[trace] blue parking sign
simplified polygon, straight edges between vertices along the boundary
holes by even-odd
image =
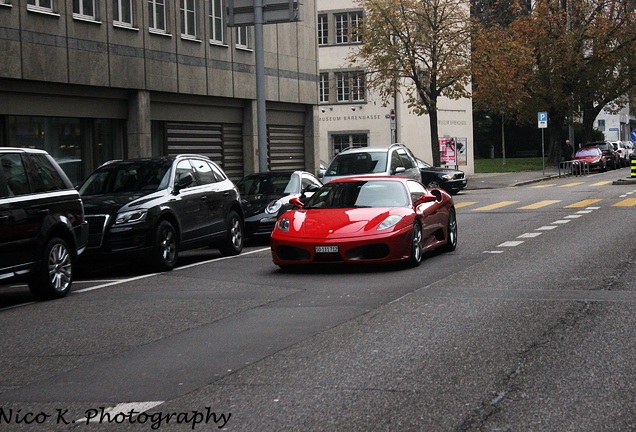
[[[538,112],[538,127],[541,128],[547,128],[548,118],[548,113],[546,112]]]

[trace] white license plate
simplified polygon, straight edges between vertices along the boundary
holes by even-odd
[[[315,252],[318,253],[338,253],[338,246],[315,246]]]

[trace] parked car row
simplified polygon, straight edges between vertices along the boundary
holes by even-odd
[[[634,156],[634,144],[630,141],[597,141],[587,143],[575,153],[572,159],[574,161],[586,162],[591,170],[605,171],[608,169],[618,169],[630,165],[630,161]]]
[[[425,249],[456,243],[456,222],[450,213],[453,203],[450,195],[466,187],[466,179],[462,171],[433,167],[418,159],[402,143],[384,147],[368,147],[340,152],[325,168],[322,180],[307,171],[278,171],[250,174],[234,184],[218,165],[205,156],[192,154],[110,161],[95,170],[76,188],[60,165],[46,151],[20,148],[0,148],[0,282],[26,281],[35,297],[42,300],[64,297],[71,288],[78,259],[89,262],[111,259],[130,259],[154,271],[169,271],[176,266],[180,252],[194,248],[217,247],[223,256],[241,254],[246,238],[269,237],[283,214],[302,206],[317,193],[323,202],[328,195],[360,189],[382,195],[398,189],[402,202],[390,204],[386,201],[399,196],[385,196],[385,202],[367,203],[368,208],[395,207],[388,221],[379,228],[385,234],[399,230],[388,236],[381,235],[373,241],[382,243],[384,237],[407,242],[398,254],[394,250],[383,257],[365,252],[358,258],[348,257],[345,261],[401,260],[409,257],[414,264],[419,263],[420,255]],[[442,207],[448,219],[439,224],[440,233],[431,231],[421,215],[405,217],[405,211],[425,204],[427,208]],[[330,213],[325,222],[335,222],[339,216]],[[358,178],[357,183],[347,183],[352,176]],[[402,179],[396,183],[387,182],[391,178]],[[339,208],[352,203],[342,201]],[[397,218],[409,222],[396,224]],[[325,187],[331,181],[338,186]],[[376,210],[364,210],[367,216]]]

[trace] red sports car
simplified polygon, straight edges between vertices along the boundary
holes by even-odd
[[[573,162],[583,163],[587,163],[590,170],[598,170],[604,173],[607,169],[607,162],[601,150],[597,147],[584,147],[576,152],[575,156],[572,158]]]
[[[447,251],[455,250],[457,243],[457,227],[456,214],[452,197],[442,189],[427,189],[420,183],[408,178],[394,177],[353,177],[334,180],[321,188],[303,203],[297,199],[289,201],[296,207],[280,216],[271,235],[271,251],[274,264],[282,268],[294,265],[314,263],[379,263],[404,261],[413,266],[419,265],[424,252],[437,248]]]

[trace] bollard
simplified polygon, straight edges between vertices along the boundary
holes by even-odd
[[[636,178],[636,158],[632,158],[631,161],[631,178]]]

